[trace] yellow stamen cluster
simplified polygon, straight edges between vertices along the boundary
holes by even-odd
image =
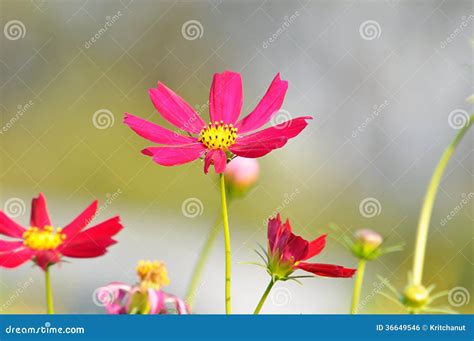
[[[141,284],[147,287],[152,287],[157,290],[163,286],[169,285],[170,281],[168,275],[167,270],[164,263],[158,261],[142,260],[138,262],[136,270],[141,282]]]
[[[237,128],[234,128],[232,124],[226,124],[222,121],[218,122],[217,121],[213,123],[215,124],[210,123],[201,130],[198,140],[202,143],[209,149],[226,149],[234,143],[237,137]]]
[[[56,249],[60,245],[61,245],[66,238],[66,235],[63,233],[61,228],[54,229],[54,227],[50,226],[45,226],[41,229],[37,227],[30,227],[22,234],[23,240],[23,244],[31,249],[39,251],[51,250]]]

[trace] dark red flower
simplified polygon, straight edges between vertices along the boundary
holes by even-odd
[[[0,210],[0,234],[17,240],[0,240],[0,267],[15,268],[28,261],[32,260],[44,270],[50,265],[60,262],[63,256],[78,258],[91,258],[98,257],[106,253],[108,247],[116,243],[112,237],[120,231],[123,227],[118,216],[109,219],[92,227],[85,229],[96,214],[98,202],[96,200],[70,223],[62,228],[55,228],[51,223],[47,209],[45,198],[41,192],[38,197],[32,200],[30,227],[25,228],[15,222]]]
[[[283,225],[279,214],[275,218],[269,219],[268,228],[268,238],[267,267],[271,276],[278,280],[286,280],[295,270],[300,269],[314,274],[319,276],[330,277],[352,277],[356,271],[355,269],[346,268],[342,266],[329,264],[309,263],[305,261],[317,255],[324,249],[326,242],[326,235],[323,235],[310,242],[292,233],[291,226],[288,219]]]

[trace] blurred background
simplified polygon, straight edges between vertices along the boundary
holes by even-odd
[[[277,211],[292,219],[294,230],[309,240],[328,231],[333,223],[348,234],[360,228],[372,228],[385,236],[388,245],[405,241],[405,251],[386,256],[368,265],[362,297],[364,313],[398,313],[403,311],[382,296],[373,294],[379,273],[402,291],[411,265],[418,215],[429,178],[442,153],[473,110],[466,98],[473,93],[472,42],[474,19],[471,1],[236,1],[161,1],[129,0],[111,1],[83,0],[78,1],[2,0],[0,10],[3,33],[0,37],[1,102],[0,133],[0,207],[27,227],[32,197],[44,191],[55,226],[67,224],[96,197],[104,207],[97,221],[119,214],[125,226],[106,256],[93,259],[73,259],[51,270],[56,308],[59,313],[100,313],[104,310],[93,302],[93,290],[112,281],[135,283],[135,264],[140,259],[159,259],[167,263],[171,284],[166,290],[183,297],[194,263],[220,207],[215,174],[204,175],[202,161],[172,168],[160,167],[139,152],[150,144],[121,123],[125,111],[170,127],[155,111],[146,91],[160,81],[169,86],[206,118],[209,89],[213,74],[228,69],[242,73],[245,99],[243,115],[253,109],[278,71],[290,85],[279,119],[313,114],[314,118],[307,129],[285,147],[260,159],[261,175],[258,183],[244,200],[234,202],[230,210],[233,256],[233,303],[235,313],[251,313],[269,280],[264,270],[242,262],[257,261],[256,243],[266,244],[266,219]],[[452,309],[472,314],[473,266],[473,135],[470,131],[457,150],[446,171],[435,206],[427,248],[424,282],[446,291],[460,286],[468,298]],[[263,313],[348,313],[352,289],[352,279],[304,279],[304,285],[279,282],[263,309]],[[28,264],[13,270],[1,269],[1,313],[42,313],[44,309],[44,278],[41,270]],[[197,293],[195,313],[224,313],[223,241],[220,235]],[[355,267],[357,261],[333,237],[316,261]],[[198,213],[188,213],[185,203],[193,197]],[[366,212],[366,202],[371,202],[375,211]]]

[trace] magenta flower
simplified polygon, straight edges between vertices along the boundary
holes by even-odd
[[[150,97],[155,107],[163,118],[181,130],[186,132],[188,136],[177,133],[130,114],[126,113],[124,122],[139,135],[146,139],[160,145],[143,149],[142,153],[152,157],[153,161],[164,166],[171,166],[183,164],[193,161],[199,158],[204,158],[204,170],[207,175],[210,165],[214,165],[216,173],[223,173],[226,167],[227,161],[235,155],[250,158],[256,158],[261,157],[273,150],[284,146],[288,140],[298,135],[307,125],[310,116],[299,117],[265,129],[255,131],[267,124],[281,107],[288,85],[287,81],[281,80],[278,73],[264,96],[252,112],[239,121],[243,101],[242,82],[240,74],[229,71],[214,75],[209,101],[210,123],[206,124],[190,105],[159,81],[158,87],[149,90]]]

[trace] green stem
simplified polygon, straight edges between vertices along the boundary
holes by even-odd
[[[224,229],[225,249],[225,304],[226,314],[231,314],[231,255],[230,234],[228,218],[225,183],[224,174],[220,173],[220,189],[221,193],[222,215],[223,225]]]
[[[351,314],[357,314],[358,307],[359,303],[361,290],[362,286],[366,263],[366,261],[362,259],[361,258],[358,265],[356,279],[354,285],[352,301],[351,308]]]
[[[277,282],[272,279],[271,279],[264,293],[258,303],[254,311],[254,314],[259,314],[260,311],[270,292],[273,286],[273,285]]]
[[[214,224],[201,251],[197,262],[192,275],[191,281],[188,287],[186,297],[186,301],[190,308],[192,308],[196,297],[197,291],[205,265],[207,262],[211,252],[216,239],[220,231],[220,227],[222,220],[221,218],[218,218]]]
[[[474,118],[474,115],[471,115],[468,122],[458,133],[453,141],[445,150],[432,175],[424,200],[419,219],[413,267],[413,284],[418,285],[422,285],[422,279],[425,253],[430,221],[437,192],[440,184],[446,167],[455,150],[456,147],[470,127]]]
[[[45,271],[45,278],[46,296],[47,310],[47,314],[54,314],[53,298],[51,285],[50,276],[50,267],[48,266]]]

